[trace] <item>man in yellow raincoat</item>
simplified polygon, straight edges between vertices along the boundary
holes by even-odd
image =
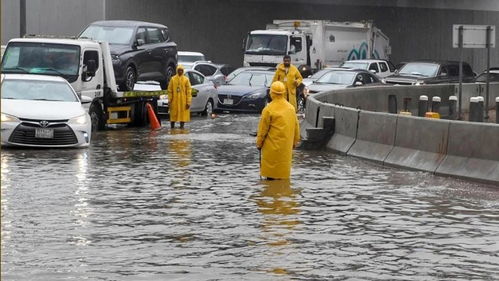
[[[278,81],[282,82],[286,85],[286,90],[285,99],[294,106],[296,112],[298,108],[297,105],[297,100],[296,96],[297,92],[297,87],[299,87],[303,79],[299,71],[295,66],[291,64],[291,57],[287,54],[283,59],[283,63],[279,64],[273,78],[273,82]]]
[[[184,128],[184,123],[190,121],[190,107],[192,98],[191,89],[191,85],[189,79],[184,74],[184,69],[182,65],[178,65],[176,75],[171,78],[167,90],[168,94],[169,110],[170,122],[172,130],[175,126],[175,122],[180,122],[180,128]]]
[[[294,108],[284,97],[286,93],[286,88],[282,82],[277,81],[272,83],[270,91],[272,102],[267,105],[262,112],[261,118],[259,123],[256,144],[257,148],[261,150],[260,175],[268,179],[286,179],[290,178],[292,155],[292,150],[297,145],[300,140],[300,132],[298,120]]]

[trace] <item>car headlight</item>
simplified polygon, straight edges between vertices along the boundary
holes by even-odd
[[[259,92],[257,93],[255,93],[248,96],[249,99],[257,99],[263,97],[264,94]]]
[[[16,117],[8,114],[2,113],[1,114],[1,122],[19,122],[20,120]]]
[[[86,114],[83,114],[83,115],[76,117],[70,119],[68,123],[73,124],[83,125],[89,122],[88,118]]]
[[[304,96],[307,97],[309,95],[310,91],[308,87],[305,87],[303,91]]]
[[[160,94],[159,99],[164,100],[168,100],[168,95],[161,95]]]

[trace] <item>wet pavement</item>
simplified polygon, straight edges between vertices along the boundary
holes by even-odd
[[[90,149],[70,150],[1,150],[2,280],[499,280],[499,189],[492,186],[430,175],[426,173],[387,168],[369,162],[321,151],[296,151],[291,181],[262,182],[258,175],[258,153],[250,133],[256,130],[258,117],[254,115],[225,115],[213,120],[197,118],[184,130],[150,132],[145,128],[129,128],[98,132]]]

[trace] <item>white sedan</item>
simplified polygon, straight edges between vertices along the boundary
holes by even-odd
[[[88,147],[91,139],[91,123],[89,115],[84,109],[78,96],[68,82],[63,78],[55,76],[18,74],[2,74],[1,79],[1,146],[54,147]]]

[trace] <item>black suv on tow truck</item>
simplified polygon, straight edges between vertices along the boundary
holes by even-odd
[[[78,36],[81,38],[89,38],[95,40],[108,42],[110,46],[116,80],[120,90],[128,91],[133,90],[134,84],[138,81],[158,81],[163,89],[166,89],[170,78],[175,74],[175,70],[177,63],[177,45],[172,41],[167,27],[163,25],[153,23],[137,21],[133,21],[111,20],[112,21],[98,21],[91,24]]]

